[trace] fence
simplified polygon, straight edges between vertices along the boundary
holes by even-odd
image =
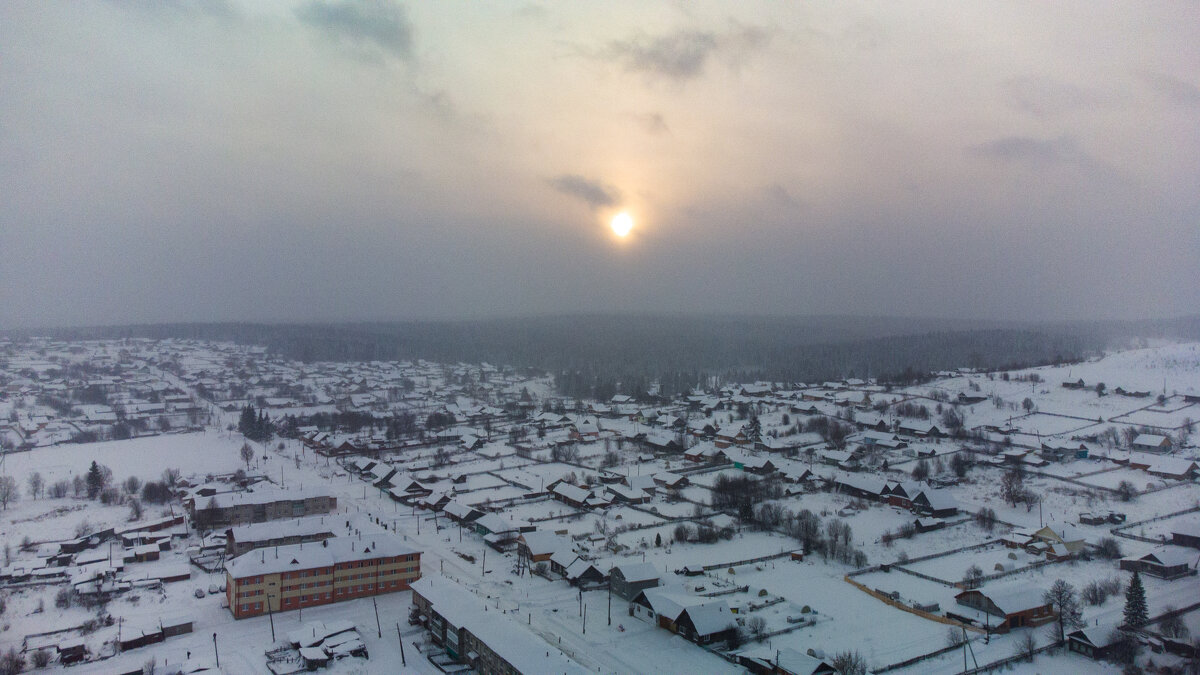
[[[1191,513],[1200,511],[1200,506],[1194,506],[1187,509],[1142,520],[1120,526],[1109,530],[1113,535],[1129,539],[1151,543],[1163,543],[1164,539],[1156,539],[1129,534],[1125,530],[1140,526],[1149,523],[1164,520]]]
[[[1039,568],[1057,562],[1053,560],[1040,560],[1029,564],[1029,565],[984,576],[979,580],[981,584],[1008,576],[1038,569]]]
[[[1058,640],[1053,643],[1034,649],[1030,655],[1020,654],[1008,657],[988,664],[964,671],[964,675],[975,675],[980,673],[984,673],[1007,666],[1014,663],[1027,660],[1032,661],[1032,656],[1059,648],[1063,643]]]
[[[794,551],[784,551],[777,554],[742,560],[725,563],[701,566],[702,571],[709,571],[717,569],[733,567],[782,558],[791,555]]]
[[[950,587],[959,587],[956,583],[948,581],[901,567],[902,566],[894,566],[890,568],[909,575],[926,580]]]
[[[986,633],[986,629],[965,624],[958,621],[909,606],[888,596],[873,590],[847,576],[843,580],[862,591],[891,606],[901,610],[921,617],[930,620],[947,625],[964,628],[970,631],[978,633]]]
[[[905,668],[925,660],[937,657],[947,653],[965,648],[965,644],[958,644],[956,645],[950,645],[926,654],[919,655],[906,660],[871,670],[872,673],[876,675],[894,670]]]

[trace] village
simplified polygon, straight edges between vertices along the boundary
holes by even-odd
[[[562,397],[551,374],[487,363],[288,361],[262,347],[179,339],[69,340],[0,341],[0,536],[6,544],[0,579],[0,674],[68,666],[75,673],[303,672],[534,673],[957,673],[1028,667],[1040,672],[1183,672],[1200,660],[1200,435],[1200,344],[1163,342],[1062,365],[998,371],[954,370],[903,386],[857,377],[814,383],[720,383],[679,396],[660,396],[654,387],[595,400]],[[1127,598],[1141,594],[1141,617],[1130,623]]]

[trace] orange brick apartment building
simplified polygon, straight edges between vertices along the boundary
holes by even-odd
[[[391,536],[379,536],[370,539],[332,538],[321,542],[259,549],[235,558],[226,564],[226,591],[228,603],[235,620],[271,612],[285,611],[409,589],[410,583],[420,578],[420,553]]]

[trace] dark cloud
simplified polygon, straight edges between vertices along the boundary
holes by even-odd
[[[765,187],[763,190],[764,195],[769,203],[783,207],[790,210],[802,206],[801,202],[794,197],[787,189],[778,183],[774,183]]]
[[[1145,78],[1149,85],[1156,91],[1175,104],[1186,106],[1200,106],[1200,87],[1194,84],[1168,75],[1158,74],[1147,74]]]
[[[998,160],[1044,164],[1095,164],[1094,160],[1080,148],[1077,140],[1069,136],[1062,136],[1051,139],[1040,139],[1024,136],[1009,136],[968,148],[968,153],[974,156]]]
[[[641,36],[627,41],[615,41],[609,45],[609,54],[622,63],[628,70],[644,72],[676,80],[688,80],[702,73],[706,62],[717,46],[716,36],[710,32],[680,31],[670,35],[654,37]]]
[[[319,30],[334,39],[361,48],[374,49],[406,61],[412,57],[413,29],[402,6],[390,0],[361,0],[336,2],[331,0],[312,0],[296,9],[296,15],[301,21]]]
[[[1098,93],[1072,84],[1045,77],[1023,76],[1008,79],[1001,85],[1013,108],[1037,117],[1051,117],[1081,109],[1097,107],[1105,103],[1104,97]]]
[[[629,71],[642,73],[678,82],[694,79],[703,73],[708,62],[717,55],[721,55],[733,66],[739,66],[751,53],[765,47],[771,35],[763,29],[734,23],[726,32],[682,30],[659,36],[638,35],[630,39],[610,42],[603,55],[620,63]]]
[[[622,197],[617,189],[600,181],[573,174],[564,174],[551,179],[547,182],[557,191],[585,202],[593,209],[617,205]]]
[[[632,119],[647,133],[653,135],[660,135],[669,133],[669,129],[664,117],[661,113],[645,113],[641,114],[631,114]]]

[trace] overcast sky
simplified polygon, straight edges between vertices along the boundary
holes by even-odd
[[[0,328],[169,321],[456,318],[599,311],[908,315],[1012,319],[1137,318],[1195,313],[1200,307],[1200,3],[1050,3],[570,3],[200,0],[58,2],[6,0],[0,11]],[[625,209],[637,223],[628,239],[616,238],[607,223]]]

